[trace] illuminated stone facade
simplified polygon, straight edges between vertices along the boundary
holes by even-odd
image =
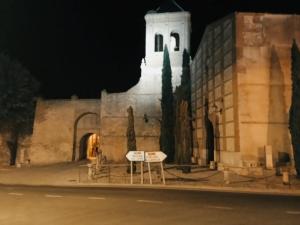
[[[74,99],[58,100],[44,100],[40,99],[37,103],[33,134],[31,138],[31,146],[24,151],[24,156],[18,158],[23,158],[23,160],[18,160],[25,163],[29,158],[32,164],[43,164],[71,161],[74,154],[75,161],[79,159],[82,150],[86,150],[80,145],[86,135],[99,134],[99,122],[101,101],[96,99],[80,99],[72,98]],[[77,126],[75,126],[77,119],[78,121]],[[78,118],[82,118],[79,121]],[[21,155],[22,150],[20,152]]]
[[[278,160],[278,152],[285,152],[292,155],[288,126],[288,117],[291,95],[291,46],[293,37],[300,43],[300,16],[252,13],[235,13],[207,26],[196,54],[191,65],[192,81],[192,103],[194,123],[194,138],[195,154],[205,164],[212,160],[228,165],[241,167],[248,166],[258,166],[264,164],[265,160],[264,148],[272,145],[274,161]],[[209,135],[213,135],[214,141],[214,151],[213,158],[209,158],[207,141]],[[213,126],[213,132],[210,132],[205,124],[205,101],[208,101],[208,118]]]
[[[95,134],[99,135],[100,144],[100,148],[109,161],[122,162],[126,160],[125,156],[127,152],[127,139],[126,134],[128,118],[127,109],[131,105],[134,113],[135,129],[138,150],[151,151],[160,151],[159,145],[161,110],[160,102],[161,94],[163,51],[165,44],[169,50],[172,72],[172,78],[173,88],[180,84],[180,78],[182,70],[182,57],[184,49],[190,50],[190,13],[185,11],[177,5],[174,1],[169,1],[174,5],[167,5],[154,11],[150,11],[145,15],[146,25],[146,43],[145,47],[146,53],[141,65],[141,76],[139,81],[136,85],[125,92],[119,93],[109,93],[102,91],[101,96],[101,100],[83,100],[79,99],[61,100],[39,100],[37,104],[35,117],[33,134],[25,146],[19,151],[18,162],[25,163],[29,158],[32,164],[41,164],[63,162],[80,159],[82,154],[82,149],[81,145],[87,135]],[[170,11],[164,12],[165,9]]]
[[[251,13],[234,13],[207,26],[196,54],[191,64],[192,84],[192,101],[194,138],[194,154],[203,165],[213,160],[221,164],[241,167],[262,165],[265,160],[264,148],[272,146],[274,162],[279,152],[285,152],[292,156],[288,125],[288,114],[291,96],[291,62],[290,51],[293,37],[300,45],[300,16]],[[160,103],[161,93],[161,75],[163,56],[163,47],[165,43],[169,47],[173,78],[173,89],[180,81],[183,49],[190,49],[190,13],[180,10],[175,12],[163,12],[151,11],[146,14],[146,55],[141,64],[141,78],[135,86],[123,93],[101,93],[101,99],[89,100],[72,99],[68,100],[39,100],[37,104],[33,135],[22,142],[17,161],[25,162],[29,158],[33,164],[62,162],[80,159],[80,143],[86,135],[99,134],[100,148],[109,160],[116,162],[124,161],[126,152],[127,107],[132,106],[135,118],[135,128],[138,150],[151,151],[159,150],[160,121],[161,115]],[[214,145],[213,153],[208,160],[207,147],[208,134],[204,119],[206,98],[208,105],[208,118],[213,128],[212,134]],[[8,162],[9,156],[4,133],[0,138],[0,162]]]
[[[146,25],[146,54],[141,64],[141,77],[138,83],[126,92],[120,93],[108,93],[104,90],[101,95],[101,108],[100,131],[101,148],[106,156],[113,161],[124,161],[127,150],[127,140],[126,136],[127,122],[127,107],[132,106],[134,114],[135,124],[135,130],[137,142],[137,149],[145,151],[159,151],[160,122],[161,116],[161,106],[160,106],[162,74],[163,50],[164,45],[167,45],[170,53],[170,58],[172,70],[172,80],[173,88],[180,84],[180,78],[182,70],[182,55],[184,49],[190,50],[190,14],[184,11],[164,13],[159,13],[151,11],[145,15]]]

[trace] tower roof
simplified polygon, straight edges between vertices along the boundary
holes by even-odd
[[[165,0],[156,10],[157,13],[174,12],[186,11],[174,0]]]

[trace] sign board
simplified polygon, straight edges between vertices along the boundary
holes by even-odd
[[[126,158],[130,161],[144,161],[144,151],[130,151],[126,154]]]
[[[145,152],[145,162],[162,162],[167,156],[167,155],[160,151],[155,151],[157,152]]]

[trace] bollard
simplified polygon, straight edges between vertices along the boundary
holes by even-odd
[[[290,184],[289,177],[289,172],[287,171],[283,171],[282,174],[282,180],[284,185],[289,185]]]
[[[88,180],[92,180],[93,178],[93,166],[90,162],[90,164],[87,164],[88,168]]]
[[[210,169],[213,170],[214,170],[216,166],[214,165],[216,165],[215,162],[216,161],[210,161]]]
[[[229,174],[229,170],[228,169],[224,169],[223,174],[224,172],[224,182],[225,184],[229,184],[230,183]]]

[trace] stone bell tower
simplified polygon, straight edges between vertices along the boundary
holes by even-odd
[[[142,77],[147,76],[153,76],[157,75],[160,77],[161,75],[163,59],[163,54],[164,46],[167,45],[169,51],[172,70],[172,84],[174,88],[180,84],[180,78],[182,71],[182,56],[184,49],[190,51],[190,35],[191,31],[190,14],[181,7],[173,0],[166,0],[160,7],[155,10],[148,11],[145,16],[146,26],[146,55],[141,67],[142,69]],[[159,90],[161,93],[161,86],[156,84],[156,88],[160,88]],[[156,78],[160,80],[162,78]]]

